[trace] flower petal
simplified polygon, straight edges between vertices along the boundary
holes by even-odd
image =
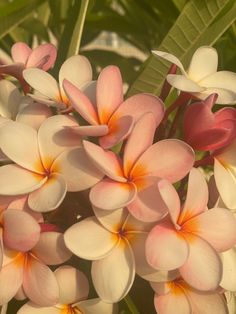
[[[141,156],[136,163],[133,168],[130,175],[137,178],[143,176],[151,175],[166,179],[173,183],[183,178],[189,171],[192,167],[194,162],[194,154],[192,148],[182,141],[174,139],[166,139],[158,142],[149,147]]]
[[[199,83],[200,85],[205,87],[208,88],[220,88],[225,89],[231,91],[235,93],[236,75],[236,73],[235,73],[228,71],[221,71],[213,73],[212,74],[202,79]]]
[[[66,182],[67,186],[67,190],[71,192],[80,191],[90,188],[102,179],[104,175],[100,172],[88,158],[83,148],[77,148],[66,151],[59,156],[55,161],[52,166],[52,170],[61,174]]]
[[[129,137],[125,146],[124,153],[123,161],[124,167],[123,165],[125,176],[128,176],[133,166],[145,150],[152,145],[156,127],[154,116],[152,113],[146,113],[137,121]]]
[[[201,80],[217,71],[218,63],[218,55],[216,49],[212,47],[199,47],[195,52],[192,57],[188,71],[188,73],[189,77],[195,81],[197,81]]]
[[[90,126],[79,126],[71,127],[71,129],[72,131],[80,136],[95,136],[97,137],[106,135],[109,131],[109,129],[107,125],[96,125],[92,126],[88,125]]]
[[[42,44],[35,48],[29,56],[26,65],[27,68],[31,67],[35,68],[39,66],[42,70],[47,71],[51,68],[52,68],[55,62],[57,54],[57,50],[55,46],[49,43],[45,44]]]
[[[183,278],[188,284],[196,289],[204,291],[212,291],[216,289],[219,285],[222,275],[222,264],[220,259],[218,255],[214,249],[204,240],[192,234],[185,234],[185,238],[188,243],[189,247],[189,254],[187,259],[183,266],[179,268],[180,273]]]
[[[42,176],[39,175],[30,171],[28,171],[14,164],[8,164],[10,165],[1,166],[0,169],[0,194],[5,195],[20,195],[28,193],[38,189],[39,188],[44,184],[47,179]]]
[[[133,254],[131,249],[128,243],[122,243],[122,240],[119,245],[113,249],[109,255],[102,259],[94,261],[92,265],[91,273],[94,286],[97,293],[102,300],[109,303],[115,303],[119,301],[127,295],[132,286],[135,276],[135,263]]]
[[[79,302],[78,307],[81,310],[85,313],[87,314],[91,314],[98,313],[98,314],[102,313],[111,314],[115,314],[117,313],[116,308],[117,310],[117,305],[112,303],[110,304],[103,301],[98,298],[94,299],[91,299]]]
[[[26,124],[37,130],[38,130],[41,125],[45,120],[51,116],[52,116],[52,112],[49,107],[43,104],[39,103],[34,103],[28,105],[21,110],[20,111],[17,115],[16,120],[18,122]]]
[[[21,123],[17,122],[6,123],[1,129],[0,136],[0,145],[3,152],[12,160],[24,168],[41,174],[45,173],[42,165],[38,147],[37,132],[31,127]]]
[[[97,104],[99,119],[102,124],[107,124],[111,116],[117,108],[123,101],[123,84],[121,74],[119,68],[111,65],[104,68],[101,72],[98,78],[97,83]]]
[[[208,187],[204,176],[198,169],[194,168],[192,168],[189,175],[188,187],[186,199],[181,213],[178,222],[180,224],[185,223],[184,222],[193,217],[198,215],[206,210],[208,201],[209,194],[208,191]],[[198,187],[198,193],[196,193],[196,187]]]
[[[18,310],[17,314],[46,314],[44,313],[51,314],[59,314],[61,313],[61,309],[54,307],[44,307],[37,305],[34,303],[29,301],[25,304]]]
[[[59,301],[60,304],[73,304],[80,301],[80,300],[87,299],[89,292],[89,283],[84,273],[71,266],[62,266],[58,268],[57,268],[54,273],[58,283],[60,292]]]
[[[48,266],[47,266],[38,260],[31,256],[28,256],[27,263],[25,267],[23,283],[23,288],[25,292],[29,299],[38,305],[43,306],[50,306],[55,304],[58,302],[59,294],[59,288],[55,276]]]
[[[126,206],[132,202],[135,198],[137,194],[136,186],[132,182],[128,183],[118,182],[108,179],[104,179],[98,183],[91,189],[90,194],[90,200],[92,204],[96,207],[107,210],[112,210],[122,208]]]
[[[99,259],[103,258],[109,254],[117,244],[118,239],[114,234],[110,232],[99,223],[96,217],[89,217],[80,222],[73,225],[65,232],[64,237],[66,246],[76,255],[84,259],[93,260]]]
[[[3,235],[4,245],[13,250],[22,251],[28,251],[38,242],[40,233],[40,227],[36,220],[26,212],[13,209],[8,209],[3,212]]]
[[[26,64],[28,58],[32,51],[32,50],[26,43],[20,42],[18,42],[14,44],[11,49],[11,53],[13,61],[16,63],[20,62],[21,63]]]
[[[186,230],[186,228],[196,235],[199,236],[210,244],[213,248],[219,252],[225,251],[233,247],[236,243],[236,219],[233,214],[229,211],[225,209],[219,208],[215,208],[208,210],[201,214],[194,217],[186,222],[183,226],[184,230]]]
[[[1,80],[0,83],[0,114],[1,116],[7,118],[12,119],[14,120],[18,111],[20,101],[22,97],[18,89],[12,82],[5,80]]]
[[[83,146],[88,156],[94,163],[99,170],[112,179],[118,181],[122,182],[126,182],[126,180],[123,175],[123,170],[122,170],[120,162],[118,158],[114,153],[110,151],[106,151],[102,148],[99,146],[87,141],[83,141]]]
[[[92,81],[92,69],[91,65],[89,61],[86,57],[80,55],[76,55],[67,59],[62,65],[59,72],[59,82],[61,90],[63,90],[63,80],[66,79],[79,88],[83,87],[88,82]]]
[[[203,91],[207,88],[205,88],[199,85],[192,80],[183,75],[173,74],[168,74],[167,76],[167,80],[170,85],[176,88],[181,91],[192,93],[198,93]]]
[[[234,248],[222,253],[221,256],[222,261],[223,265],[223,273],[220,285],[223,289],[235,292],[236,290],[236,263],[235,265],[236,257],[236,252]]]
[[[70,99],[72,107],[89,123],[92,125],[96,125],[99,124],[98,117],[94,107],[90,100],[81,90],[66,79],[63,82],[63,87],[68,98]]]
[[[171,54],[166,52],[160,51],[152,51],[153,54],[166,60],[178,66],[182,73],[182,74],[186,75],[186,73],[182,64],[178,58]]]
[[[58,84],[54,78],[48,73],[43,70],[36,68],[30,68],[23,71],[23,76],[25,80],[30,86],[43,95],[50,99],[55,100],[60,97],[60,92]]]
[[[214,93],[218,95],[216,102],[216,104],[231,104],[235,103],[236,99],[236,94],[234,91],[225,89],[224,88],[208,87],[206,90],[200,93],[192,93],[195,97],[203,100],[210,95]]]
[[[33,254],[40,260],[46,264],[49,265],[56,265],[61,264],[69,260],[72,255],[70,251],[66,248],[63,235],[62,233],[51,231],[47,232],[41,232],[39,240],[35,247],[32,250]]]
[[[166,223],[162,223],[154,227],[149,234],[146,243],[146,255],[148,263],[154,268],[160,270],[172,270],[176,269],[184,264],[188,257],[188,245],[183,237],[177,232],[173,228],[170,224]]]

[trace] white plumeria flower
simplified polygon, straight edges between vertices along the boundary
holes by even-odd
[[[203,46],[196,50],[192,57],[188,70],[186,71],[179,59],[170,53],[159,51],[153,51],[153,54],[162,58],[176,65],[180,70],[182,74],[168,74],[167,77],[169,84],[181,91],[189,93],[200,99],[204,99],[211,94],[216,93],[218,94],[217,103],[222,104],[230,104],[236,102],[236,74],[229,71],[217,71],[218,63],[218,58],[217,51],[211,47]]]
[[[63,200],[67,191],[73,192],[88,189],[99,181],[103,176],[88,159],[84,150],[80,145],[80,138],[68,129],[64,128],[65,125],[70,126],[78,125],[70,116],[57,115],[49,118],[43,122],[38,131],[25,124],[17,122],[8,123],[2,126],[0,134],[0,147],[5,155],[16,163],[0,167],[0,195],[18,195],[29,194],[28,201],[29,207],[33,210],[40,212],[44,212],[52,210],[58,207]]]
[[[26,303],[16,314],[63,314],[106,314],[113,314],[117,313],[117,308],[115,305],[106,303],[99,299],[99,298],[87,300],[89,292],[89,284],[87,279],[84,273],[70,266],[60,266],[54,273],[56,277],[58,283],[59,289],[59,303],[53,306],[49,307],[40,307],[35,304],[31,302]]]
[[[81,258],[93,261],[91,273],[94,286],[100,298],[106,302],[115,303],[125,297],[131,288],[135,277],[136,268],[142,267],[142,264],[147,264],[145,257],[145,242],[147,234],[151,227],[150,225],[137,220],[129,214],[126,209],[119,209],[114,211],[110,211],[94,208],[95,216],[87,218],[82,221],[75,224],[66,231],[64,236],[66,245],[73,253]]]
[[[226,301],[227,299],[228,314],[235,314],[236,312],[236,297],[234,293],[228,291],[225,293]]]
[[[87,88],[89,89],[90,84],[92,80],[92,69],[90,63],[86,57],[78,55],[71,57],[64,62],[61,67],[59,73],[59,85],[52,75],[43,70],[36,68],[30,68],[23,71],[23,76],[26,82],[40,94],[30,95],[35,99],[50,106],[58,107],[58,109],[67,110],[70,106],[70,102],[65,93],[63,86],[63,80],[65,79],[69,81],[73,84],[78,88],[83,91]]]

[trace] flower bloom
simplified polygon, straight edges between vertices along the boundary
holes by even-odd
[[[78,126],[74,128],[77,133],[81,135],[85,135],[98,136],[100,145],[106,150],[119,143],[127,137],[132,129],[134,123],[144,114],[148,112],[152,112],[154,116],[157,128],[164,115],[164,106],[161,100],[153,95],[145,94],[138,94],[131,97],[124,101],[123,96],[123,87],[122,80],[119,68],[115,66],[108,66],[101,71],[96,84],[96,99],[93,103],[80,89],[67,79],[63,82],[64,89],[74,108],[90,125],[86,126]]]
[[[53,314],[77,314],[81,313],[92,314],[94,313],[99,314],[113,314],[115,306],[104,302],[98,298],[92,299],[87,299],[89,292],[89,284],[87,279],[84,273],[70,266],[62,266],[58,268],[54,272],[59,288],[59,299],[57,304],[53,306],[49,307],[40,307],[35,304],[31,302],[26,303],[16,314],[46,314],[44,313]]]
[[[145,224],[137,220],[130,215],[126,209],[120,209],[113,211],[108,211],[94,208],[95,216],[87,218],[82,221],[77,223],[72,226],[65,232],[64,237],[66,246],[76,255],[84,259],[92,260],[92,271],[91,269],[93,283],[97,293],[102,300],[113,303],[118,301],[125,297],[131,288],[135,277],[136,266],[142,264],[141,260],[145,259],[144,250],[144,245],[147,233],[150,229],[150,224]],[[137,256],[137,265],[136,264],[135,256]]]
[[[235,90],[236,82],[236,74],[229,71],[217,71],[218,59],[217,51],[211,47],[204,47],[204,46],[197,49],[193,55],[188,69],[186,72],[180,60],[173,55],[162,51],[153,51],[154,55],[158,56],[168,61],[177,65],[181,72],[181,74],[168,74],[167,77],[169,84],[181,91],[189,93],[200,99],[204,99],[211,94],[214,93],[218,94],[217,104],[230,104],[236,102],[236,94]]]
[[[34,68],[27,69],[23,71],[23,75],[26,82],[38,92],[40,93],[36,95],[30,95],[36,100],[49,106],[53,106],[59,109],[63,110],[67,110],[71,106],[70,102],[65,93],[63,86],[63,80],[66,79],[70,81],[77,87],[83,90],[89,89],[92,79],[92,69],[90,63],[86,57],[78,55],[69,58],[63,63],[60,69],[59,74],[59,85],[53,76],[46,72],[42,69]]]
[[[212,108],[217,98],[217,94],[212,94],[200,103],[195,103],[190,105],[186,110],[184,116],[184,138],[187,143],[197,150],[207,151],[211,151],[222,148],[230,144],[236,136],[236,109],[230,107],[221,109],[214,113],[212,112]]]
[[[3,258],[3,265],[0,271],[0,304],[2,305],[10,301],[16,294],[21,287],[22,286],[25,295],[33,302],[41,306],[49,306],[57,303],[59,295],[59,288],[55,277],[53,273],[47,265],[55,265],[63,263],[71,257],[71,254],[64,245],[63,234],[56,232],[42,232],[40,236],[39,240],[35,246],[30,250],[26,252],[22,252],[5,250]]]
[[[160,141],[152,145],[154,135],[156,127],[156,123],[152,113],[147,113],[138,120],[130,135],[124,148],[123,163],[120,160],[113,152],[104,150],[99,146],[84,140],[83,145],[88,155],[99,169],[108,177],[104,179],[93,187],[90,192],[90,201],[96,207],[109,210],[121,208],[126,206],[133,216],[143,221],[149,222],[158,220],[167,214],[167,209],[158,192],[157,185],[157,180],[164,178],[173,183],[181,179],[188,173],[192,166],[194,161],[194,154],[191,147],[179,140],[173,140],[171,139]]]
[[[230,211],[220,208],[214,208],[207,211],[208,191],[206,182],[203,176],[197,169],[193,168],[190,173],[187,197],[182,209],[181,209],[179,197],[175,189],[165,180],[159,182],[159,186],[160,192],[169,209],[169,213],[171,218],[171,222],[168,221],[162,222],[154,227],[148,236],[146,243],[146,255],[148,263],[155,269],[166,270],[179,269],[180,274],[187,283],[194,288],[204,291],[214,290],[219,286],[222,276],[222,263],[220,259],[219,253],[231,249],[236,243],[236,219]]]
[[[165,282],[151,282],[151,285],[155,292],[154,302],[155,308],[158,314],[175,314],[178,308],[178,313],[185,314],[196,313],[213,314],[211,313],[224,314],[228,313],[226,302],[223,295],[216,291],[204,293],[193,288],[186,283],[180,278],[173,281]]]
[[[28,201],[29,207],[33,210],[40,212],[52,210],[58,207],[64,198],[67,191],[78,191],[87,189],[99,181],[103,176],[87,158],[83,148],[80,145],[80,140],[77,135],[73,136],[69,131],[64,129],[64,125],[74,125],[77,123],[71,118],[66,116],[58,115],[49,118],[43,122],[38,131],[22,123],[15,122],[7,123],[1,128],[0,139],[0,147],[6,156],[16,163],[0,167],[0,194],[5,195],[18,195],[29,194]]]

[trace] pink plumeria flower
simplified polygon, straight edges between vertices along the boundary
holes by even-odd
[[[67,79],[63,82],[64,89],[74,108],[90,125],[84,126],[79,126],[75,127],[75,131],[80,135],[98,136],[100,145],[105,149],[111,148],[126,138],[129,134],[135,122],[145,113],[152,112],[155,119],[156,127],[158,126],[164,115],[164,106],[161,100],[153,95],[145,94],[138,94],[131,97],[124,101],[123,96],[123,86],[122,79],[119,68],[115,66],[108,66],[102,70],[98,78],[96,86],[96,99],[93,104],[90,100],[80,89]]]
[[[76,124],[74,120],[68,116],[58,115],[49,118],[43,122],[38,131],[22,123],[16,122],[12,122],[4,125],[1,130],[0,135],[0,147],[6,156],[16,163],[0,167],[0,195],[18,195],[29,194],[28,201],[29,207],[33,210],[40,212],[44,212],[52,210],[58,207],[63,200],[67,191],[71,192],[84,190],[92,186],[100,180],[103,176],[88,159],[84,150],[80,145],[80,140],[77,135],[73,135],[68,129],[64,130],[64,125],[72,126]]]
[[[93,283],[97,293],[102,300],[113,303],[117,302],[126,296],[132,286],[135,276],[136,267],[142,266],[142,261],[145,260],[145,242],[147,234],[150,229],[150,224],[145,224],[137,220],[130,215],[126,209],[120,209],[113,211],[108,211],[94,208],[95,217],[90,217],[73,225],[65,232],[64,237],[66,246],[76,255],[84,259],[92,260],[92,271],[91,269]]]
[[[218,58],[217,51],[211,47],[204,46],[197,49],[193,55],[188,69],[186,72],[180,60],[170,53],[159,51],[153,51],[153,54],[166,60],[176,65],[180,70],[182,74],[168,74],[167,77],[169,84],[181,91],[189,93],[200,99],[204,99],[211,94],[214,93],[218,94],[217,104],[230,104],[236,102],[236,94],[235,90],[236,82],[236,74],[229,71],[217,71],[218,63]]]
[[[236,109],[230,107],[222,109],[214,113],[212,112],[212,108],[215,103],[217,98],[217,94],[212,94],[203,101],[199,103],[192,104],[186,109],[184,117],[184,138],[187,143],[191,145],[194,149],[198,150],[207,151],[211,151],[222,148],[230,144],[236,136]]]
[[[47,265],[56,265],[66,262],[71,256],[71,254],[65,246],[63,238],[63,234],[55,232],[45,232],[40,235],[39,241],[30,251],[26,252],[9,251],[5,250],[3,261],[3,266],[0,272],[0,305],[7,303],[13,298],[22,286],[25,295],[33,302],[41,306],[50,306],[55,304],[58,302],[59,294],[59,288],[55,277],[53,273]]]
[[[13,63],[0,66],[0,73],[3,74],[11,75],[17,78],[21,83],[23,87],[27,89],[27,87],[22,76],[22,71],[27,68],[39,68],[47,71],[52,68],[55,62],[57,54],[57,51],[55,46],[51,44],[43,44],[33,49],[32,49],[26,44],[22,42],[18,42],[12,46],[11,52]]]
[[[151,282],[151,285],[155,292],[154,302],[155,308],[158,314],[176,314],[177,312],[183,314],[197,313],[206,314],[210,314],[214,313],[221,314],[228,314],[226,302],[223,295],[216,291],[214,292],[202,292],[195,289],[190,286],[180,278],[173,281],[166,282],[162,283],[158,282]]]
[[[190,173],[186,200],[181,210],[179,197],[175,189],[168,182],[164,180],[159,183],[160,192],[169,209],[171,221],[162,222],[154,227],[151,231],[147,239],[146,246],[146,255],[148,263],[155,269],[166,270],[179,269],[181,275],[186,282],[193,287],[203,291],[214,290],[219,286],[222,276],[222,263],[220,259],[219,253],[231,249],[236,243],[236,220],[232,213],[225,209],[219,208],[214,208],[207,211],[208,193],[208,188],[204,177],[199,170],[193,168]]]
[[[82,141],[86,152],[96,165],[107,177],[93,187],[90,193],[90,200],[93,205],[99,208],[110,210],[121,208],[126,206],[132,215],[138,219],[148,222],[159,220],[166,215],[167,209],[158,192],[157,183],[158,178],[164,178],[173,183],[181,179],[188,173],[192,166],[194,161],[194,154],[191,147],[179,140],[171,139],[160,141],[152,145],[154,135],[156,127],[156,122],[152,113],[147,113],[138,120],[130,135],[124,148],[123,163],[120,160],[113,152],[104,150],[99,146],[87,141]]]
[[[230,145],[223,149],[218,152],[215,157],[214,164],[214,175],[217,188],[221,198],[227,207],[228,208],[234,210],[236,209],[236,193],[235,195],[236,183],[236,140],[234,140]]]
[[[59,85],[53,76],[41,69],[33,68],[27,69],[23,71],[24,80],[39,93],[31,96],[38,101],[65,111],[69,109],[71,105],[69,100],[66,95],[63,87],[63,83],[64,79],[71,81],[75,86],[90,93],[90,87],[92,79],[92,69],[90,63],[86,57],[78,55],[75,55],[66,60],[62,65],[59,72]]]
[[[116,314],[115,308],[116,308],[113,304],[109,304],[104,302],[98,298],[92,299],[88,299],[89,289],[89,283],[84,273],[70,266],[60,266],[54,273],[58,283],[59,289],[59,303],[51,307],[40,307],[35,304],[31,302],[26,303],[23,307],[21,307],[17,314],[60,314],[77,314],[81,313],[88,314]]]

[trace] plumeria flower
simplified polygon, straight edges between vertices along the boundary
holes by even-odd
[[[71,254],[65,246],[63,238],[63,234],[56,232],[44,232],[40,234],[39,242],[29,251],[23,252],[4,250],[3,266],[0,272],[0,305],[7,303],[13,298],[22,286],[25,295],[33,302],[41,306],[50,306],[55,304],[58,302],[59,294],[59,288],[55,277],[53,273],[47,265],[58,265],[68,260],[71,256]]]
[[[62,266],[57,268],[54,273],[58,283],[59,287],[59,303],[51,307],[40,307],[35,304],[31,302],[26,303],[23,307],[21,307],[17,314],[61,314],[95,314],[113,314],[117,313],[116,308],[113,304],[109,304],[104,302],[98,298],[92,299],[87,300],[89,292],[89,284],[87,279],[84,273],[70,266]]]
[[[77,87],[83,90],[90,92],[90,87],[92,79],[92,69],[90,63],[86,57],[78,55],[71,57],[64,62],[61,67],[59,73],[59,85],[53,76],[41,69],[36,68],[32,68],[24,70],[23,74],[25,81],[40,94],[30,95],[38,101],[47,105],[56,107],[61,110],[67,111],[71,106],[70,102],[65,93],[63,86],[63,80],[66,79],[73,83]]]
[[[80,135],[85,135],[98,136],[100,145],[105,149],[111,148],[120,142],[128,136],[135,122],[145,113],[152,112],[155,119],[156,127],[158,126],[164,115],[164,106],[162,102],[159,98],[149,94],[138,94],[131,97],[124,101],[123,96],[123,86],[122,79],[119,68],[115,66],[108,66],[101,71],[96,84],[96,100],[93,104],[87,96],[74,84],[67,79],[63,84],[64,89],[74,108],[89,124],[85,126],[78,126],[73,129]]]
[[[181,72],[181,74],[168,74],[167,77],[169,84],[181,91],[189,93],[200,99],[204,99],[211,94],[214,93],[218,94],[217,104],[230,104],[236,102],[236,93],[235,89],[236,83],[236,74],[229,71],[217,71],[218,59],[217,51],[211,47],[203,46],[196,50],[192,57],[188,70],[186,72],[179,59],[170,53],[159,51],[153,51],[153,54],[177,65]]]
[[[179,140],[171,139],[160,141],[152,145],[154,134],[156,127],[156,122],[152,113],[148,113],[139,119],[130,135],[124,148],[123,162],[113,152],[104,150],[99,146],[87,141],[82,141],[87,154],[95,164],[107,177],[93,187],[90,193],[90,200],[93,205],[99,208],[110,210],[121,208],[126,206],[132,215],[138,219],[148,222],[159,220],[167,214],[167,209],[158,192],[157,185],[158,178],[164,178],[173,183],[181,179],[188,173],[192,166],[194,161],[194,154],[191,147]]]
[[[236,249],[234,246],[233,248],[229,250],[222,253],[221,254],[221,258],[223,266],[223,271],[222,278],[220,284],[221,287],[227,291],[234,292],[236,292]]]
[[[184,138],[187,143],[191,145],[194,149],[198,150],[207,151],[211,151],[222,148],[230,144],[236,136],[236,109],[230,107],[222,109],[214,113],[212,112],[212,108],[215,103],[217,98],[217,94],[212,94],[200,103],[195,103],[190,105],[186,110],[184,116]]]
[[[69,131],[64,129],[64,125],[72,126],[76,124],[74,120],[68,116],[57,115],[49,118],[43,122],[38,131],[22,123],[16,122],[12,122],[4,125],[1,130],[0,135],[0,147],[6,156],[16,163],[0,167],[0,195],[18,195],[29,194],[28,201],[29,207],[33,210],[40,212],[44,212],[52,210],[58,207],[63,200],[67,191],[73,192],[87,189],[99,181],[103,176],[88,159],[84,150],[80,145],[80,139]]]
[[[205,292],[199,291],[195,289],[190,286],[180,278],[173,281],[163,283],[157,282],[151,282],[151,286],[155,292],[154,302],[155,308],[158,314],[176,314],[177,309],[179,314],[188,314],[193,313],[210,314],[214,313],[221,314],[228,314],[227,306],[223,294],[216,291],[212,292]]]
[[[220,195],[227,208],[234,210],[236,209],[236,194],[235,196],[236,182],[236,139],[230,145],[225,148],[221,150],[215,155],[214,166],[214,175],[217,188]]]
[[[208,193],[208,188],[204,177],[197,169],[193,168],[190,173],[186,201],[181,209],[180,202],[177,192],[169,182],[164,180],[159,183],[160,192],[169,209],[171,221],[162,222],[154,227],[148,236],[146,243],[146,255],[148,263],[155,269],[166,270],[179,269],[180,274],[187,283],[194,288],[204,291],[214,290],[219,286],[222,276],[222,263],[220,259],[219,253],[231,249],[236,243],[236,220],[232,213],[225,209],[219,208],[214,208],[207,211]]]
[[[47,71],[52,68],[55,62],[57,54],[57,51],[55,46],[51,44],[43,44],[33,49],[32,49],[26,44],[22,42],[18,42],[12,46],[11,53],[13,59],[12,64],[0,65],[0,73],[10,75],[16,77],[20,81],[22,85],[26,88],[24,80],[22,76],[22,71],[27,68],[39,68]]]
[[[137,220],[130,215],[126,209],[120,209],[113,211],[108,211],[94,208],[95,216],[87,218],[82,221],[77,223],[72,226],[65,232],[64,237],[66,246],[76,255],[84,259],[92,260],[92,269],[91,271],[93,283],[97,293],[102,300],[113,303],[118,301],[125,297],[131,288],[135,277],[136,267],[142,267],[142,262],[145,258],[145,241],[147,233],[150,229],[150,224],[145,224]]]
[[[236,310],[236,297],[234,293],[229,292],[225,292],[225,296],[227,301],[228,313],[229,314],[235,314]]]

